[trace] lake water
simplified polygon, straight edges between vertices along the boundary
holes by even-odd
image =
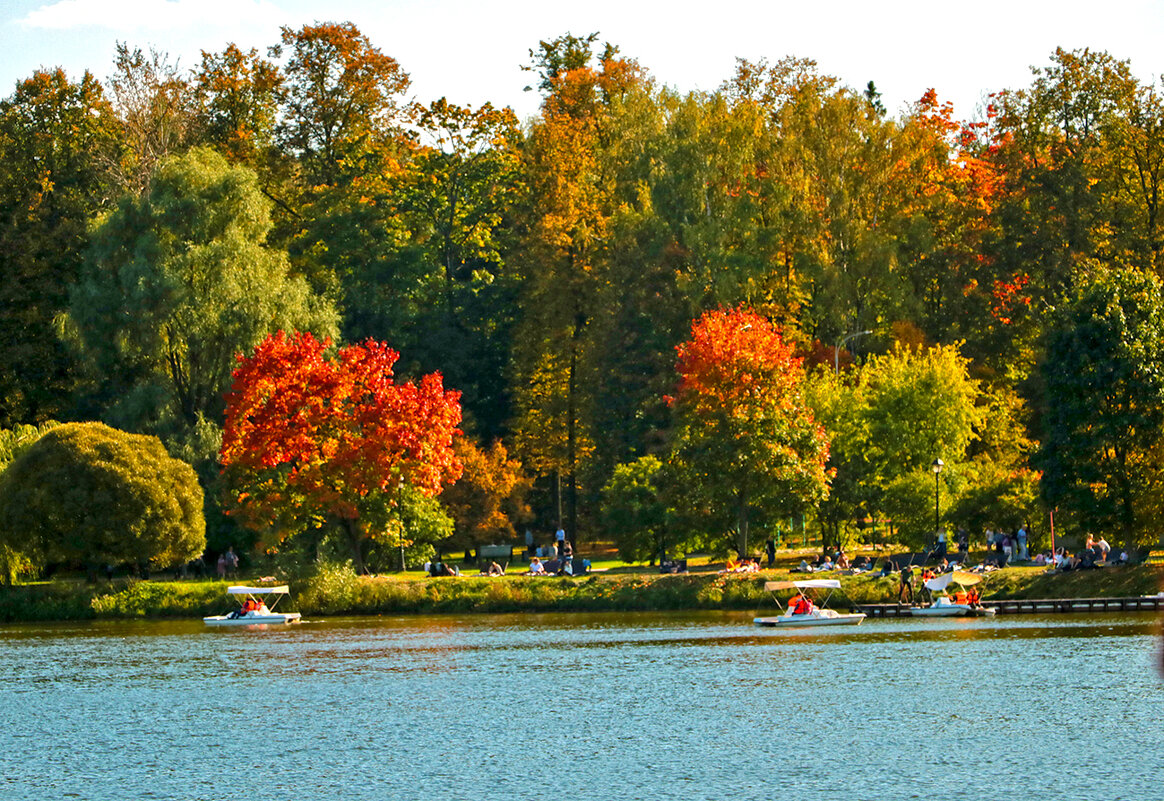
[[[543,799],[1137,799],[1164,798],[1164,687],[1159,671],[1159,621],[1153,614],[998,618],[994,620],[871,620],[858,627],[791,631],[754,628],[747,614],[527,615],[324,620],[270,631],[209,630],[199,622],[116,622],[0,627],[0,799]]]

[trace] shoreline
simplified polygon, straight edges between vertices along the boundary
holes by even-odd
[[[286,611],[300,611],[305,617],[463,613],[671,611],[724,609],[765,611],[776,608],[772,596],[763,590],[764,581],[798,578],[786,570],[767,570],[749,574],[702,572],[682,574],[632,573],[594,573],[578,577],[534,577],[524,576],[424,578],[389,576],[362,577],[334,568],[307,579],[290,581],[292,592]],[[112,583],[89,584],[76,579],[0,587],[0,623],[28,623],[57,621],[202,617],[228,611],[232,602],[225,591],[229,584],[247,581],[242,577],[234,581],[119,580]],[[1111,598],[1154,595],[1164,589],[1164,566],[1138,564],[1052,575],[1037,567],[1010,567],[988,574],[984,583],[983,600],[1014,600],[1044,598]],[[899,581],[896,575],[886,576],[839,576],[843,586],[830,603],[838,608],[895,602]]]

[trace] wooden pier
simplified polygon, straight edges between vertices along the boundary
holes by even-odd
[[[993,608],[997,614],[1027,614],[1085,612],[1160,611],[1164,606],[1164,595],[1093,598],[1032,599],[986,600],[981,602],[984,607]],[[889,604],[858,604],[857,609],[871,617],[912,617],[912,607],[907,605]]]

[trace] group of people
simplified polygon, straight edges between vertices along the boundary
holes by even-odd
[[[988,528],[985,533],[987,551],[994,551],[997,564],[1001,567],[1012,561],[1017,562],[1024,562],[1031,561],[1028,550],[1029,530],[1028,524],[1023,524],[1012,534],[1004,530],[996,531]]]
[[[248,597],[244,602],[239,610],[232,613],[229,617],[236,619],[240,617],[244,617],[252,613],[256,615],[264,615],[269,614],[269,610],[264,601],[256,599],[252,597]]]
[[[1112,564],[1127,564],[1130,558],[1127,551],[1123,550],[1116,556],[1112,557],[1112,547],[1102,536],[1098,539],[1089,534],[1083,547],[1074,556],[1063,547],[1058,547],[1051,551],[1038,554],[1033,561],[1037,565],[1047,565],[1049,570],[1066,571],[1097,568]]]
[[[525,533],[525,539],[527,555],[531,559],[535,557],[542,559],[569,559],[573,557],[573,547],[563,528],[559,527],[555,532],[553,545],[540,546],[536,545],[533,532],[528,528]]]
[[[460,576],[460,569],[455,565],[451,565],[435,559],[426,562],[424,565],[424,570],[429,576],[434,577]]]
[[[225,579],[228,575],[233,576],[237,570],[238,564],[238,556],[233,552],[233,547],[229,547],[226,552],[219,555],[216,566],[217,574],[220,580]]]
[[[874,560],[867,556],[861,555],[851,561],[842,548],[838,548],[835,552],[825,551],[822,555],[812,562],[801,560],[800,564],[790,572],[801,572],[810,573],[836,571],[844,571],[850,574],[857,574],[870,571],[874,568]]]
[[[556,575],[563,576],[571,576],[575,575],[574,558],[560,558],[544,564],[539,557],[535,556],[530,559],[530,566],[525,575],[538,576]],[[580,568],[583,573],[590,571],[590,560],[582,559]]]

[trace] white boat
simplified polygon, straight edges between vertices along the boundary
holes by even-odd
[[[229,595],[246,596],[241,609],[227,615],[209,616],[203,618],[205,625],[220,626],[284,625],[300,622],[301,614],[297,612],[276,613],[273,608],[281,597],[289,594],[289,587],[285,585],[270,587],[255,587],[234,585],[227,588]],[[266,602],[268,596],[271,600],[269,608]],[[248,609],[248,604],[258,608]]]
[[[938,596],[927,606],[915,607],[910,610],[911,616],[944,616],[987,617],[996,615],[995,609],[984,607],[976,603],[960,602],[947,594]],[[982,576],[962,571],[953,572],[939,575],[926,581],[924,586],[932,592],[948,591],[949,584],[954,583],[964,588],[982,582]]]
[[[831,592],[819,606],[814,603],[804,591],[808,589],[824,589],[835,590],[841,587],[838,579],[817,579],[798,581],[775,581],[765,582],[764,589],[769,592],[795,588],[797,592],[784,614],[772,617],[754,617],[754,624],[767,627],[795,627],[841,625],[858,625],[866,618],[865,613],[840,613],[824,607]]]

